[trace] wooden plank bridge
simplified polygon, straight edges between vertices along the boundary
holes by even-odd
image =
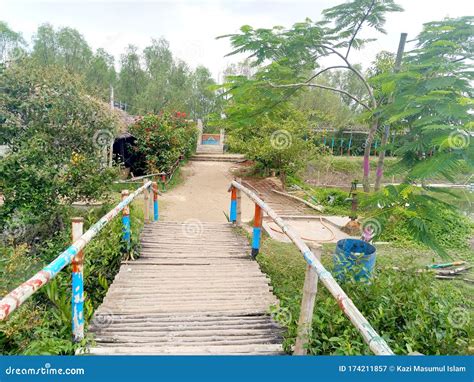
[[[236,233],[230,223],[203,223],[197,220],[190,220],[184,223],[170,222],[157,222],[146,225],[142,237],[142,249],[140,259],[122,265],[103,302],[96,312],[91,327],[97,345],[90,349],[91,354],[277,354],[282,352],[282,330],[268,314],[269,306],[278,303],[269,286],[269,280],[260,270],[258,264],[250,259],[250,248],[246,239]]]
[[[305,354],[307,341],[311,334],[315,300],[318,282],[324,285],[335,299],[341,309],[376,355],[390,355],[394,353],[382,337],[378,334],[318,258],[318,248],[310,249],[297,232],[255,193],[237,181],[232,181],[229,189],[231,196],[229,219],[232,223],[205,223],[193,218],[184,222],[158,222],[158,188],[155,182],[144,181],[144,185],[130,194],[126,190],[122,191],[122,201],[83,233],[83,218],[72,218],[72,244],[49,264],[0,300],[0,321],[8,319],[12,313],[40,288],[45,285],[67,266],[72,264],[72,335],[74,343],[82,341],[85,335],[83,270],[84,248],[111,220],[121,214],[123,227],[123,244],[130,247],[130,227],[129,206],[136,197],[143,194],[145,227],[142,236],[141,257],[137,260],[123,263],[102,304],[96,311],[89,329],[95,336],[95,345],[88,349],[91,354],[282,354],[282,329],[269,315],[269,306],[278,303],[269,286],[269,280],[260,270],[257,262],[252,260],[259,252],[261,238],[262,218],[264,213],[278,226],[300,251],[307,264],[294,354]],[[245,238],[238,234],[233,226],[239,224],[241,192],[255,203],[254,223],[251,248]]]

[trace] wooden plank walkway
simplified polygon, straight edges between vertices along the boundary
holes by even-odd
[[[90,350],[90,354],[282,354],[282,328],[274,322],[268,313],[270,305],[278,303],[269,286],[269,280],[260,270],[258,264],[250,259],[250,248],[246,239],[237,234],[229,223],[202,223],[196,220],[191,220],[185,223],[161,222],[147,224],[143,230],[141,255],[139,259],[122,265],[102,304],[95,313],[90,329],[94,335],[96,344]]]
[[[281,217],[290,216],[304,216],[317,215],[318,212],[300,202],[280,194],[274,192],[271,190],[275,189],[279,191],[285,191],[278,187],[275,183],[268,179],[260,179],[250,178],[244,180],[242,184],[258,193],[257,194]]]

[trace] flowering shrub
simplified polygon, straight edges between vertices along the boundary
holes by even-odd
[[[130,132],[135,138],[134,150],[140,156],[139,170],[150,173],[161,172],[168,172],[176,161],[182,156],[187,157],[195,150],[198,132],[193,123],[185,119],[187,113],[179,112],[172,113],[164,112],[157,115],[151,114],[138,118],[134,124],[130,127]]]

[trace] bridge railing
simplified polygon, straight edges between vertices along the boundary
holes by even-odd
[[[6,320],[10,315],[41,287],[45,285],[67,266],[72,263],[72,300],[71,298],[73,340],[77,342],[84,338],[84,317],[83,308],[84,304],[83,269],[84,257],[83,250],[90,241],[111,221],[122,211],[122,239],[128,250],[130,248],[131,230],[129,205],[140,194],[144,193],[144,218],[145,222],[159,219],[158,202],[158,183],[145,180],[143,185],[131,194],[126,190],[122,190],[122,201],[118,204],[85,232],[83,234],[83,218],[72,218],[72,244],[55,259],[45,267],[0,300],[0,321]]]
[[[317,255],[309,248],[296,231],[276,214],[258,195],[235,180],[230,185],[231,198],[230,213],[229,219],[234,223],[240,223],[240,204],[241,192],[247,195],[255,204],[255,211],[252,244],[252,257],[256,258],[260,247],[263,212],[267,214],[281,229],[296,246],[302,254],[307,264],[298,326],[297,337],[293,354],[301,355],[306,353],[305,345],[310,337],[312,328],[312,320],[318,281],[319,279],[336,300],[340,308],[359,332],[374,354],[379,355],[393,355],[393,352],[383,338],[378,334],[329,272],[325,268],[319,260],[321,245],[314,248]]]

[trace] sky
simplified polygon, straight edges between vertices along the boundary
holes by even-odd
[[[27,41],[33,36],[38,26],[47,22],[56,27],[68,26],[77,29],[94,49],[103,48],[115,57],[117,63],[127,44],[133,44],[143,48],[150,44],[151,39],[163,37],[169,41],[174,55],[187,62],[192,69],[201,64],[210,69],[215,79],[219,80],[228,65],[245,57],[224,57],[231,49],[228,39],[215,40],[217,36],[237,32],[242,25],[250,25],[256,28],[267,28],[277,25],[289,27],[295,23],[306,19],[319,20],[323,9],[339,4],[345,0],[266,0],[262,1],[228,0],[122,1],[94,1],[88,0],[76,1],[62,0],[48,1],[0,0],[0,20],[7,22],[11,29],[21,32]],[[368,67],[379,50],[396,51],[401,32],[408,32],[408,40],[414,39],[421,30],[423,23],[441,19],[447,16],[456,17],[474,14],[474,1],[466,0],[398,0],[397,2],[406,10],[401,13],[393,13],[388,16],[386,25],[387,35],[377,34],[378,40],[370,44],[362,50],[351,53],[351,61]]]

